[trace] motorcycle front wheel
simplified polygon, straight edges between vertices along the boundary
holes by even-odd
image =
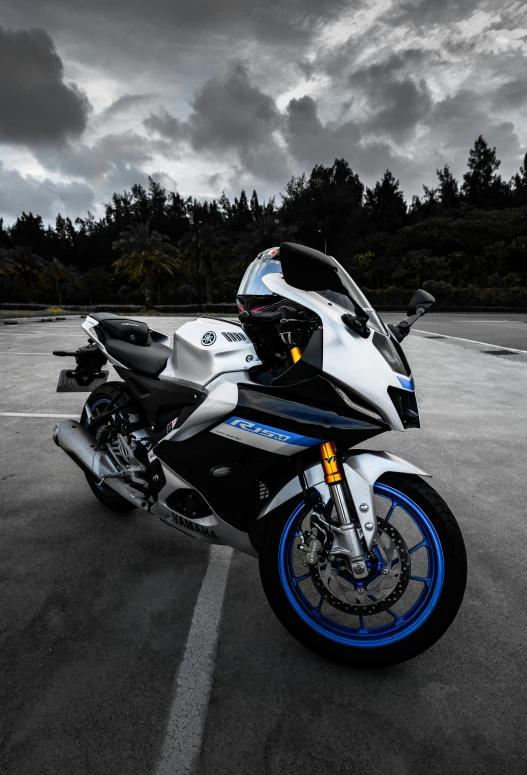
[[[447,505],[428,483],[414,475],[386,474],[374,486],[378,528],[372,551],[364,556],[369,576],[359,582],[349,573],[343,558],[321,559],[316,565],[305,566],[305,556],[297,549],[309,527],[309,510],[302,501],[284,520],[284,513],[269,517],[260,551],[260,573],[264,591],[273,610],[285,628],[305,646],[322,656],[354,667],[375,668],[392,665],[411,659],[432,646],[451,625],[460,607],[466,586],[467,566],[464,542],[456,520]]]

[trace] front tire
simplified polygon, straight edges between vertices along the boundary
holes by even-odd
[[[463,599],[467,573],[466,554],[462,535],[455,519],[447,505],[428,483],[413,475],[385,474],[374,486],[379,528],[373,553],[365,558],[371,570],[371,583],[357,583],[336,563],[326,589],[321,580],[324,576],[315,569],[301,568],[298,531],[304,529],[307,510],[303,501],[284,519],[284,513],[270,516],[260,553],[260,573],[264,591],[273,610],[286,629],[305,646],[324,657],[356,667],[375,668],[392,665],[411,659],[429,648],[444,634],[455,618]],[[368,594],[370,590],[383,585],[382,572],[394,575],[393,589],[387,590],[383,601],[378,592]],[[388,565],[379,547],[392,541],[394,550]],[[328,587],[336,582],[331,590],[343,590],[341,599],[335,600]]]

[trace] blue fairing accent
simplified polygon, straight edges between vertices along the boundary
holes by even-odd
[[[305,515],[305,505],[301,504],[292,514],[285,525],[279,544],[279,572],[282,585],[291,606],[307,625],[324,637],[349,647],[372,648],[390,645],[407,637],[421,627],[433,611],[438,601],[443,585],[445,570],[445,561],[440,540],[434,527],[423,510],[406,495],[387,485],[377,483],[373,486],[375,494],[388,499],[392,504],[387,520],[396,507],[400,508],[414,521],[423,539],[408,549],[410,554],[425,546],[428,559],[428,568],[424,577],[413,575],[409,577],[422,584],[422,591],[407,611],[400,615],[388,611],[393,618],[392,622],[374,627],[365,627],[363,615],[359,617],[360,627],[346,626],[322,614],[323,598],[317,605],[310,602],[300,587],[300,583],[310,577],[309,573],[296,577],[293,562],[298,527]]]
[[[415,390],[415,388],[413,378],[409,379],[401,377],[402,376],[397,375],[397,377],[402,387],[408,390]]]
[[[232,417],[224,421],[225,424],[233,426],[245,431],[256,434],[288,444],[300,446],[305,448],[312,447],[322,444],[325,440],[304,436],[262,424],[249,421],[239,417]]]

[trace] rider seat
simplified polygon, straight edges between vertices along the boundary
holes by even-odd
[[[95,313],[90,316],[99,322],[97,330],[100,340],[109,354],[122,364],[132,370],[149,377],[156,377],[163,371],[172,352],[171,348],[159,342],[155,341],[146,323],[127,319],[111,313]]]

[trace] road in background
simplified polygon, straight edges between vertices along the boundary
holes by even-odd
[[[524,720],[527,709],[523,686],[526,667],[523,569],[526,532],[523,489],[527,431],[527,365],[446,341],[413,335],[403,343],[415,376],[423,428],[370,439],[368,448],[389,450],[433,473],[432,485],[443,495],[459,520],[468,549],[469,577],[465,601],[453,626],[435,647],[409,663],[381,671],[358,672],[319,659],[295,642],[275,619],[261,589],[256,561],[235,552],[231,563],[198,771],[200,775],[263,773],[271,775],[319,775],[322,771],[365,775],[379,764],[386,775],[443,775],[496,775],[525,768]],[[78,318],[65,321],[0,328],[0,412],[29,413],[21,417],[0,416],[1,486],[0,549],[0,770],[8,775],[154,775],[162,753],[172,707],[174,679],[180,667],[209,556],[208,548],[140,511],[125,515],[108,512],[94,499],[79,469],[50,440],[54,419],[29,414],[79,415],[87,394],[56,394],[59,369],[72,366],[72,359],[52,358],[51,349],[74,349],[86,341]],[[420,321],[419,328],[467,338],[527,350],[526,316],[475,316],[430,314]],[[144,318],[150,326],[170,334],[188,318]],[[383,317],[397,323],[402,313]]]
[[[498,313],[494,314],[474,313],[438,313],[430,312],[416,322],[415,329],[433,334],[463,338],[506,347],[522,349],[527,351],[527,314],[513,313],[508,314]],[[403,312],[397,313],[380,313],[383,320],[388,323],[397,323],[406,316]]]

